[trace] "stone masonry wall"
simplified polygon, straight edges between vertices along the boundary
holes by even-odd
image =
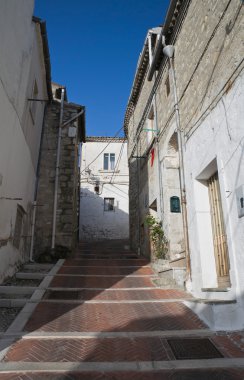
[[[191,134],[200,125],[201,121],[219,101],[224,92],[228,92],[233,85],[235,79],[243,68],[244,46],[241,42],[243,38],[244,14],[244,7],[241,1],[235,0],[224,0],[220,1],[210,0],[192,0],[190,4],[178,34],[173,41],[167,41],[175,46],[175,53],[174,60],[180,109],[181,125],[186,132],[186,140]],[[142,114],[149,111],[152,104],[148,104],[148,100],[151,94],[155,77],[157,77],[158,83],[155,93],[157,119],[160,132],[160,154],[161,160],[167,152],[167,144],[170,137],[175,131],[174,114],[174,105],[172,81],[169,72],[168,63],[164,57],[159,71],[154,76],[152,81],[148,83],[146,71],[144,83],[137,102],[134,106],[134,110],[130,118],[128,126],[128,157],[130,158],[134,148],[134,154],[139,150],[135,147],[139,145],[140,155],[145,154],[147,147],[143,130],[135,139],[138,126],[143,124]],[[138,226],[138,203],[130,201],[130,225]],[[137,192],[137,182],[130,180],[130,198]],[[131,233],[132,245],[135,243],[135,226]],[[169,75],[170,93],[166,92],[166,81]]]
[[[37,206],[34,251],[34,255],[37,256],[45,250],[51,248],[53,214],[54,198],[55,172],[57,153],[58,134],[60,111],[60,102],[54,102],[47,107],[46,115],[44,125],[44,131],[42,140],[41,155],[37,200]],[[73,138],[68,136],[68,130],[70,125],[63,128],[62,133],[60,157],[60,164],[58,194],[56,231],[56,245],[61,245],[71,249],[74,247],[76,240],[78,218],[77,217],[77,197],[78,175],[78,140],[77,136]],[[70,119],[77,113],[77,109],[65,102],[63,120],[64,122]]]

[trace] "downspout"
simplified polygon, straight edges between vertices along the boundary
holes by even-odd
[[[139,159],[136,160],[137,168],[137,193],[138,211],[138,216],[137,214],[138,220],[137,219],[138,227],[138,244],[137,253],[139,257],[141,254],[141,230],[140,211],[140,196],[139,198],[140,190],[140,176]],[[137,157],[139,157],[139,136],[141,135],[138,135],[137,138]]]
[[[44,130],[45,117],[47,108],[47,104],[45,104],[44,112],[43,117],[42,127],[40,143],[38,160],[36,174],[35,188],[33,206],[32,205],[33,209],[31,224],[31,237],[30,254],[29,258],[30,262],[34,262],[33,258],[34,244],[34,239],[35,229],[36,219],[37,199],[37,194],[39,179],[40,166],[41,156],[41,149],[43,140]]]
[[[62,128],[63,115],[64,101],[64,97],[65,89],[63,88],[62,87],[61,94],[60,114],[59,125],[58,137],[57,154],[56,163],[55,178],[54,199],[53,215],[52,234],[52,239],[51,248],[54,249],[55,245],[56,230],[57,210],[58,190],[59,179],[59,175],[60,155],[61,148]]]
[[[156,100],[155,95],[156,97],[156,91],[153,97],[153,105],[155,116],[155,123],[156,131],[155,136],[156,144],[157,158],[158,166],[157,164],[158,174],[158,181],[159,201],[159,213],[161,222],[163,222],[163,215],[164,217],[163,210],[163,198],[162,181],[162,177],[160,161],[159,144],[159,135],[158,122],[157,111]],[[151,32],[148,36],[149,57],[149,61],[150,67],[151,67],[153,59],[152,49],[151,38]]]
[[[189,244],[188,225],[186,203],[186,191],[185,180],[184,159],[184,155],[183,144],[184,138],[183,131],[181,128],[179,109],[179,103],[178,99],[176,81],[174,65],[173,59],[174,53],[174,46],[169,45],[164,47],[163,51],[165,55],[169,58],[170,68],[172,78],[174,98],[174,106],[176,118],[177,132],[179,153],[180,167],[180,187],[181,191],[182,213],[183,227],[185,246],[186,256],[186,260],[187,274],[191,280],[191,272],[190,253]]]

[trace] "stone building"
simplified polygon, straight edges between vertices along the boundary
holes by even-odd
[[[102,137],[86,137],[86,143],[82,145],[80,171],[81,169],[80,197],[80,240],[119,239],[128,239],[129,235],[128,196],[128,190],[129,182],[127,156],[127,142],[124,138]]]
[[[45,105],[52,97],[50,78],[50,65],[45,22],[32,17],[33,13],[34,1],[30,0],[2,0],[0,4],[0,47],[1,51],[0,66],[0,206],[0,283],[5,278],[12,275],[20,264],[29,259],[32,236],[32,214],[35,195],[39,151],[44,113]],[[36,101],[40,98],[44,101]]]
[[[212,328],[243,328],[244,284],[242,273],[244,262],[242,251],[244,240],[243,229],[244,217],[244,178],[243,143],[244,135],[241,121],[244,119],[243,107],[244,89],[243,1],[235,0],[212,1],[182,0],[172,0],[162,27],[149,30],[139,59],[125,117],[124,127],[128,138],[128,153],[130,177],[130,233],[132,246],[148,256],[150,245],[145,219],[147,214],[151,213],[161,222],[168,241],[169,249],[168,259],[172,261],[186,262],[186,286],[196,297],[220,301],[217,303],[196,305],[195,309]]]
[[[65,88],[57,84],[53,84],[53,101],[47,106],[43,128],[43,135],[42,140],[36,204],[35,237],[34,244],[34,257],[38,256],[44,252],[54,248],[58,246],[67,249],[67,252],[73,249],[78,241],[79,201],[79,158],[80,144],[85,141],[85,107],[76,104],[68,103]]]

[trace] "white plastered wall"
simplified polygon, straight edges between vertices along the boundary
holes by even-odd
[[[236,190],[244,183],[244,134],[243,130],[244,110],[244,77],[243,72],[236,80],[231,89],[222,98],[211,112],[201,123],[186,143],[185,159],[187,194],[187,200],[192,276],[191,290],[196,297],[215,299],[236,299],[238,304],[226,306],[225,327],[229,325],[230,329],[243,327],[243,305],[244,283],[243,275],[244,259],[243,251],[244,239],[244,217],[238,217],[237,200]],[[227,239],[230,263],[230,274],[231,286],[228,292],[203,292],[201,288],[210,288],[217,286],[215,263],[211,238],[211,224],[207,189],[204,178],[209,170],[209,177],[215,172],[214,164],[218,170],[222,203]],[[221,327],[221,308],[215,308],[214,315],[215,327]],[[235,319],[233,319],[233,309],[235,313]]]
[[[17,208],[17,204],[21,205],[26,212],[30,211],[34,196],[37,163],[39,150],[44,104],[37,106],[35,126],[29,119],[29,109],[28,98],[31,94],[30,90],[35,76],[39,86],[39,93],[40,97],[46,98],[45,79],[42,54],[42,46],[38,45],[41,41],[37,33],[37,26],[32,21],[34,0],[2,0],[0,6],[0,41],[1,49],[0,72],[0,282],[5,278],[13,274],[20,263],[27,260],[29,253],[24,250],[22,240],[18,250],[12,245]]]
[[[109,142],[88,142],[82,145],[81,160],[81,183],[80,206],[80,240],[87,240],[112,239],[128,239],[129,235],[128,202],[128,191],[129,183],[127,157],[127,143],[117,142],[111,142],[101,155],[92,163],[94,159],[106,146]],[[121,158],[120,163],[113,176],[113,171],[109,170],[103,170],[103,157],[104,153],[115,153],[115,165],[119,156],[121,148],[123,152]],[[115,198],[115,211],[104,211],[104,198]],[[99,196],[94,190],[97,181],[99,181]],[[89,173],[83,169],[88,168],[91,172]]]

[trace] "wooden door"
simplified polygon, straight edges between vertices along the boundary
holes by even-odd
[[[210,205],[211,218],[212,224],[213,238],[215,259],[216,263],[217,279],[219,287],[225,287],[230,286],[229,267],[229,261],[227,241],[225,229],[221,199],[220,188],[219,184],[218,171],[213,176],[209,178],[208,182]]]

